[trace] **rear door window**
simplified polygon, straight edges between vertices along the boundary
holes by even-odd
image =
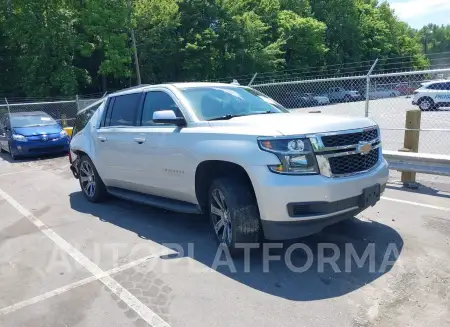
[[[136,126],[136,118],[142,94],[143,93],[132,93],[115,97],[114,98],[114,103],[108,108],[107,117],[107,121],[105,122],[105,126]]]
[[[103,102],[100,102],[84,109],[77,114],[77,116],[72,134],[74,135],[80,131],[86,126],[90,119],[100,106]]]

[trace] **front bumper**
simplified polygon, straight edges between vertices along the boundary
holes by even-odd
[[[66,152],[69,150],[69,138],[59,138],[59,139],[47,141],[30,141],[26,142],[14,141],[10,141],[10,145],[11,151],[14,155],[23,156],[35,156],[37,155],[48,154]]]
[[[388,179],[388,169],[387,162],[383,159],[379,165],[369,172],[348,177],[330,178],[321,175],[305,176],[294,176],[275,174],[271,172],[264,166],[255,166],[248,170],[250,177],[252,181],[257,199],[265,237],[272,240],[290,239],[304,236],[314,233],[335,222],[351,217],[365,209],[359,203],[359,199],[365,189],[378,184],[383,188]],[[304,214],[293,214],[292,204],[312,204],[315,210],[306,210]]]

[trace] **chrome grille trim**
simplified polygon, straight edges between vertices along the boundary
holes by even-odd
[[[337,152],[337,153],[324,154],[320,155],[328,159],[328,158],[344,156],[356,154],[360,153],[356,150],[352,150],[354,151]],[[373,144],[377,142],[370,142],[372,145],[372,149],[376,149],[380,147],[381,147],[381,142],[377,141],[378,143],[374,145]],[[353,145],[352,148],[355,148],[359,145]]]
[[[316,158],[319,168],[320,174],[324,176],[332,178],[353,176],[367,173],[377,168],[382,163],[381,145],[380,134],[378,126],[372,126],[365,128],[357,129],[326,133],[322,133],[306,136],[309,138],[316,156]],[[322,140],[323,136],[337,135],[357,133],[363,133],[374,129],[378,129],[377,133],[378,137],[372,140],[364,141],[372,145],[372,151],[376,149],[378,152],[378,161],[370,168],[365,170],[342,174],[333,173],[330,165],[329,158],[347,156],[359,154],[358,148],[359,144],[352,144],[333,147],[325,147]]]

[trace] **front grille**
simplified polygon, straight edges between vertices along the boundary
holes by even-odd
[[[34,153],[42,153],[53,152],[62,151],[64,150],[64,146],[50,146],[52,147],[47,147],[31,148],[27,151]]]
[[[329,163],[332,174],[338,175],[343,174],[348,174],[360,172],[368,170],[375,166],[378,161],[379,157],[379,148],[373,150],[369,153],[367,155],[355,154],[329,158]]]
[[[346,134],[331,135],[323,136],[322,139],[323,145],[326,147],[335,147],[340,146],[353,145],[357,144],[361,141],[371,141],[379,137],[377,128],[361,132]]]

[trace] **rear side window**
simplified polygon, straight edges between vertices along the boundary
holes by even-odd
[[[100,103],[96,104],[85,109],[79,112],[77,116],[72,134],[74,135],[83,129],[89,121],[93,114],[95,113],[102,103],[101,101]]]
[[[115,97],[112,106],[108,107],[107,120],[104,126],[135,126],[136,118],[141,97],[142,93],[133,93]]]
[[[430,85],[429,84],[428,89],[435,90],[444,90],[445,88],[445,83],[435,83]]]

